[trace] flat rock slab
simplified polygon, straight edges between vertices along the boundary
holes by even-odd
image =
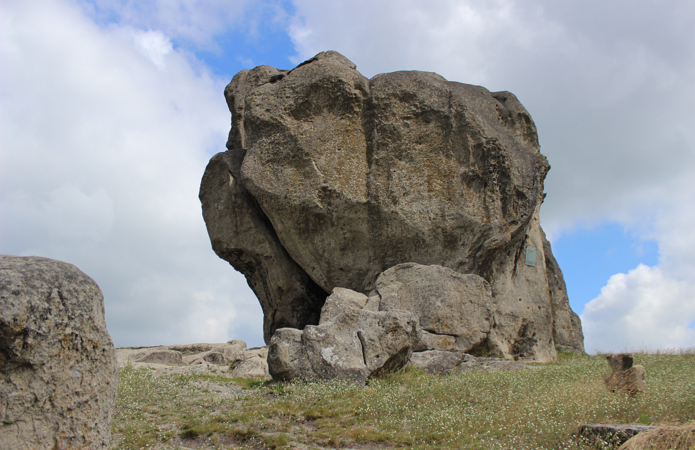
[[[652,426],[624,424],[583,424],[579,430],[579,435],[585,438],[591,443],[597,443],[600,441],[606,442],[616,446],[622,444],[634,436],[642,432],[656,429],[660,427]]]
[[[267,347],[247,349],[244,341],[234,340],[227,343],[210,344],[206,343],[152,347],[124,348],[115,349],[119,367],[130,365],[152,369],[156,375],[168,375],[176,373],[187,374],[216,375],[231,378],[257,378],[270,379],[267,362]]]

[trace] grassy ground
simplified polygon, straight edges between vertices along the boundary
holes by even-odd
[[[561,354],[557,362],[520,372],[477,373],[439,377],[416,371],[403,371],[361,387],[341,382],[307,383],[271,383],[189,375],[155,376],[146,369],[122,368],[119,377],[119,391],[111,445],[113,449],[226,448],[271,449],[353,448],[360,449],[394,448],[547,449],[592,449],[575,435],[582,423],[630,423],[676,425],[695,419],[695,350],[667,354],[635,354],[635,362],[646,368],[648,390],[634,398],[606,392],[601,375],[610,370],[603,356]]]

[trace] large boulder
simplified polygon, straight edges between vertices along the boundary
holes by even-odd
[[[106,328],[102,293],[96,283],[73,265],[45,258],[6,256],[0,257],[0,404],[0,447],[4,449],[52,448],[106,448],[109,440],[117,390],[117,364],[112,342]]]
[[[263,66],[239,72],[224,91],[233,119],[226,152],[212,157],[201,182],[200,199],[214,251],[243,273],[264,307],[266,342],[279,327],[301,328],[318,322],[323,299],[337,286],[371,296],[381,273],[401,263],[444,266],[459,273],[479,275],[491,285],[493,321],[482,351],[510,358],[531,358],[542,361],[555,358],[554,326],[576,328],[581,326],[566,313],[570,306],[550,290],[560,288],[549,284],[543,234],[538,219],[548,162],[540,152],[534,121],[513,94],[449,81],[431,72],[394,72],[366,79],[347,58],[335,52],[324,52],[289,71]],[[580,335],[573,331],[559,334]]]

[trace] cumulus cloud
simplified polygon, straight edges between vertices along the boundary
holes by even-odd
[[[625,274],[617,274],[611,277],[599,296],[587,304],[581,316],[586,337],[585,344],[588,352],[599,351],[605,352],[689,348],[695,343],[695,330],[692,326],[692,322],[695,318],[695,290],[693,285],[686,280],[679,280],[657,267],[639,266]]]
[[[195,342],[203,339],[218,342],[240,337],[256,345],[262,343],[262,312],[243,277],[214,255],[210,248],[197,197],[199,182],[209,156],[224,149],[230,118],[222,93],[226,81],[209,76],[204,67],[173,48],[163,31],[137,28],[131,25],[98,26],[77,7],[65,2],[38,0],[34,2],[3,2],[0,49],[3,61],[0,112],[3,152],[0,167],[0,203],[2,236],[0,253],[47,256],[73,263],[97,281],[105,295],[107,324],[117,346]]]
[[[549,0],[443,1],[436,4],[422,0],[342,1],[296,0],[290,33],[297,51],[295,62],[332,48],[351,58],[366,77],[389,71],[410,69],[434,71],[453,81],[482,85],[492,90],[510,90],[516,94],[535,119],[543,151],[553,166],[546,181],[547,198],[541,212],[542,223],[552,241],[560,238],[564,232],[609,221],[621,224],[639,239],[657,240],[661,261],[657,267],[642,266],[611,278],[601,295],[589,304],[583,316],[588,349],[617,350],[653,345],[692,346],[693,296],[695,289],[695,252],[690,205],[695,204],[695,190],[691,181],[695,176],[695,113],[691,107],[695,94],[695,4],[684,2],[665,4],[646,1],[587,2],[571,4]],[[679,314],[645,314],[663,309],[676,310]]]

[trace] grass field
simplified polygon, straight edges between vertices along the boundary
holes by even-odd
[[[364,387],[341,382],[303,383],[269,383],[260,381],[188,375],[155,376],[147,369],[122,368],[119,375],[119,391],[112,435],[111,449],[164,449],[187,448],[214,449],[243,448],[249,449],[396,448],[436,449],[446,448],[495,449],[587,449],[592,448],[575,435],[582,423],[616,423],[678,425],[695,419],[695,350],[656,354],[634,354],[635,362],[646,368],[648,391],[634,397],[606,392],[601,375],[610,370],[604,356],[591,356],[562,353],[556,362],[517,372],[484,372],[438,377],[415,371],[401,371],[384,379],[371,381]]]

